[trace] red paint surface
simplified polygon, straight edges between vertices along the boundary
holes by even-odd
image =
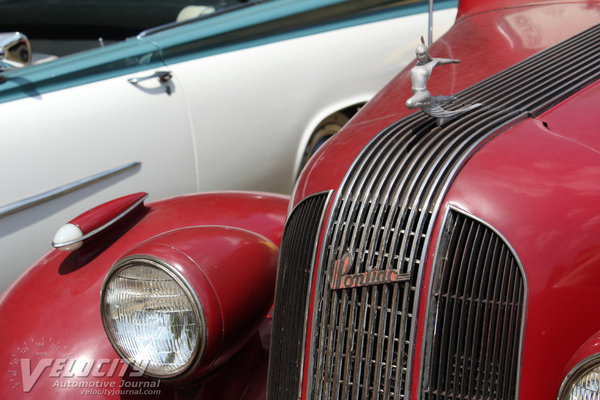
[[[567,138],[554,134],[538,120],[527,120],[494,139],[474,156],[461,171],[448,194],[445,201],[481,218],[496,228],[514,248],[523,265],[526,275],[528,290],[521,379],[521,399],[554,398],[563,379],[566,366],[578,348],[600,329],[600,308],[593,306],[600,290],[600,184],[600,156],[597,152]]]
[[[498,9],[505,8],[505,9],[512,8],[527,7],[533,5],[555,4],[576,3],[591,3],[590,1],[582,0],[496,0],[492,1],[470,0],[459,0],[459,9],[458,18],[468,17],[477,14],[487,12]]]
[[[592,356],[597,356],[600,352],[600,332],[598,332],[585,342],[575,353],[569,362],[567,363],[562,375],[565,376],[574,369],[583,361]]]

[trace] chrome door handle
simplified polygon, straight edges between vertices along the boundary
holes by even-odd
[[[151,75],[144,77],[139,77],[129,78],[127,81],[132,84],[136,85],[143,81],[151,79],[156,78],[162,83],[166,83],[172,78],[172,74],[171,71],[156,71]]]
[[[171,71],[157,71],[152,74],[144,77],[135,77],[127,79],[129,83],[137,87],[141,82],[146,81],[152,79],[158,79],[159,83],[165,86],[166,93],[170,96],[172,92],[172,88],[169,83],[172,78],[172,74]],[[142,88],[141,86],[138,87]]]

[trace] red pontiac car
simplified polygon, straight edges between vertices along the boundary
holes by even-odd
[[[404,70],[313,157],[298,180],[291,198],[260,193],[215,193],[191,195],[145,204],[142,192],[103,205],[72,220],[55,239],[56,250],[46,254],[0,297],[0,393],[2,398],[106,398],[327,400],[340,399],[485,400],[600,399],[600,386],[600,32],[600,1],[570,1],[462,0],[455,26],[431,46],[417,48],[418,61]]]

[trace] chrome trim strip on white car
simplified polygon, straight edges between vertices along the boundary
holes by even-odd
[[[102,172],[93,175],[70,183],[42,193],[20,200],[14,202],[0,207],[0,218],[7,216],[12,214],[35,206],[48,201],[90,185],[99,181],[134,168],[141,166],[141,162],[131,162],[131,163]]]

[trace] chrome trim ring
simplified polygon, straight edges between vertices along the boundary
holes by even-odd
[[[572,368],[563,381],[558,392],[557,400],[566,400],[565,394],[566,395],[565,391],[586,373],[592,365],[600,366],[600,353],[598,353],[581,360],[576,366]]]
[[[186,364],[181,367],[174,373],[163,375],[148,373],[142,365],[144,375],[155,378],[167,380],[174,379],[180,379],[192,372],[199,363],[205,351],[207,331],[204,311],[196,293],[184,277],[168,263],[158,258],[148,255],[140,255],[132,255],[119,260],[108,272],[103,282],[100,294],[100,310],[103,327],[112,346],[122,359],[129,365],[140,367],[126,356],[115,341],[108,328],[109,322],[106,317],[105,306],[106,288],[115,272],[134,265],[142,265],[157,268],[166,273],[179,285],[186,295],[191,304],[194,305],[194,313],[199,326],[198,332],[196,336],[196,347]]]

